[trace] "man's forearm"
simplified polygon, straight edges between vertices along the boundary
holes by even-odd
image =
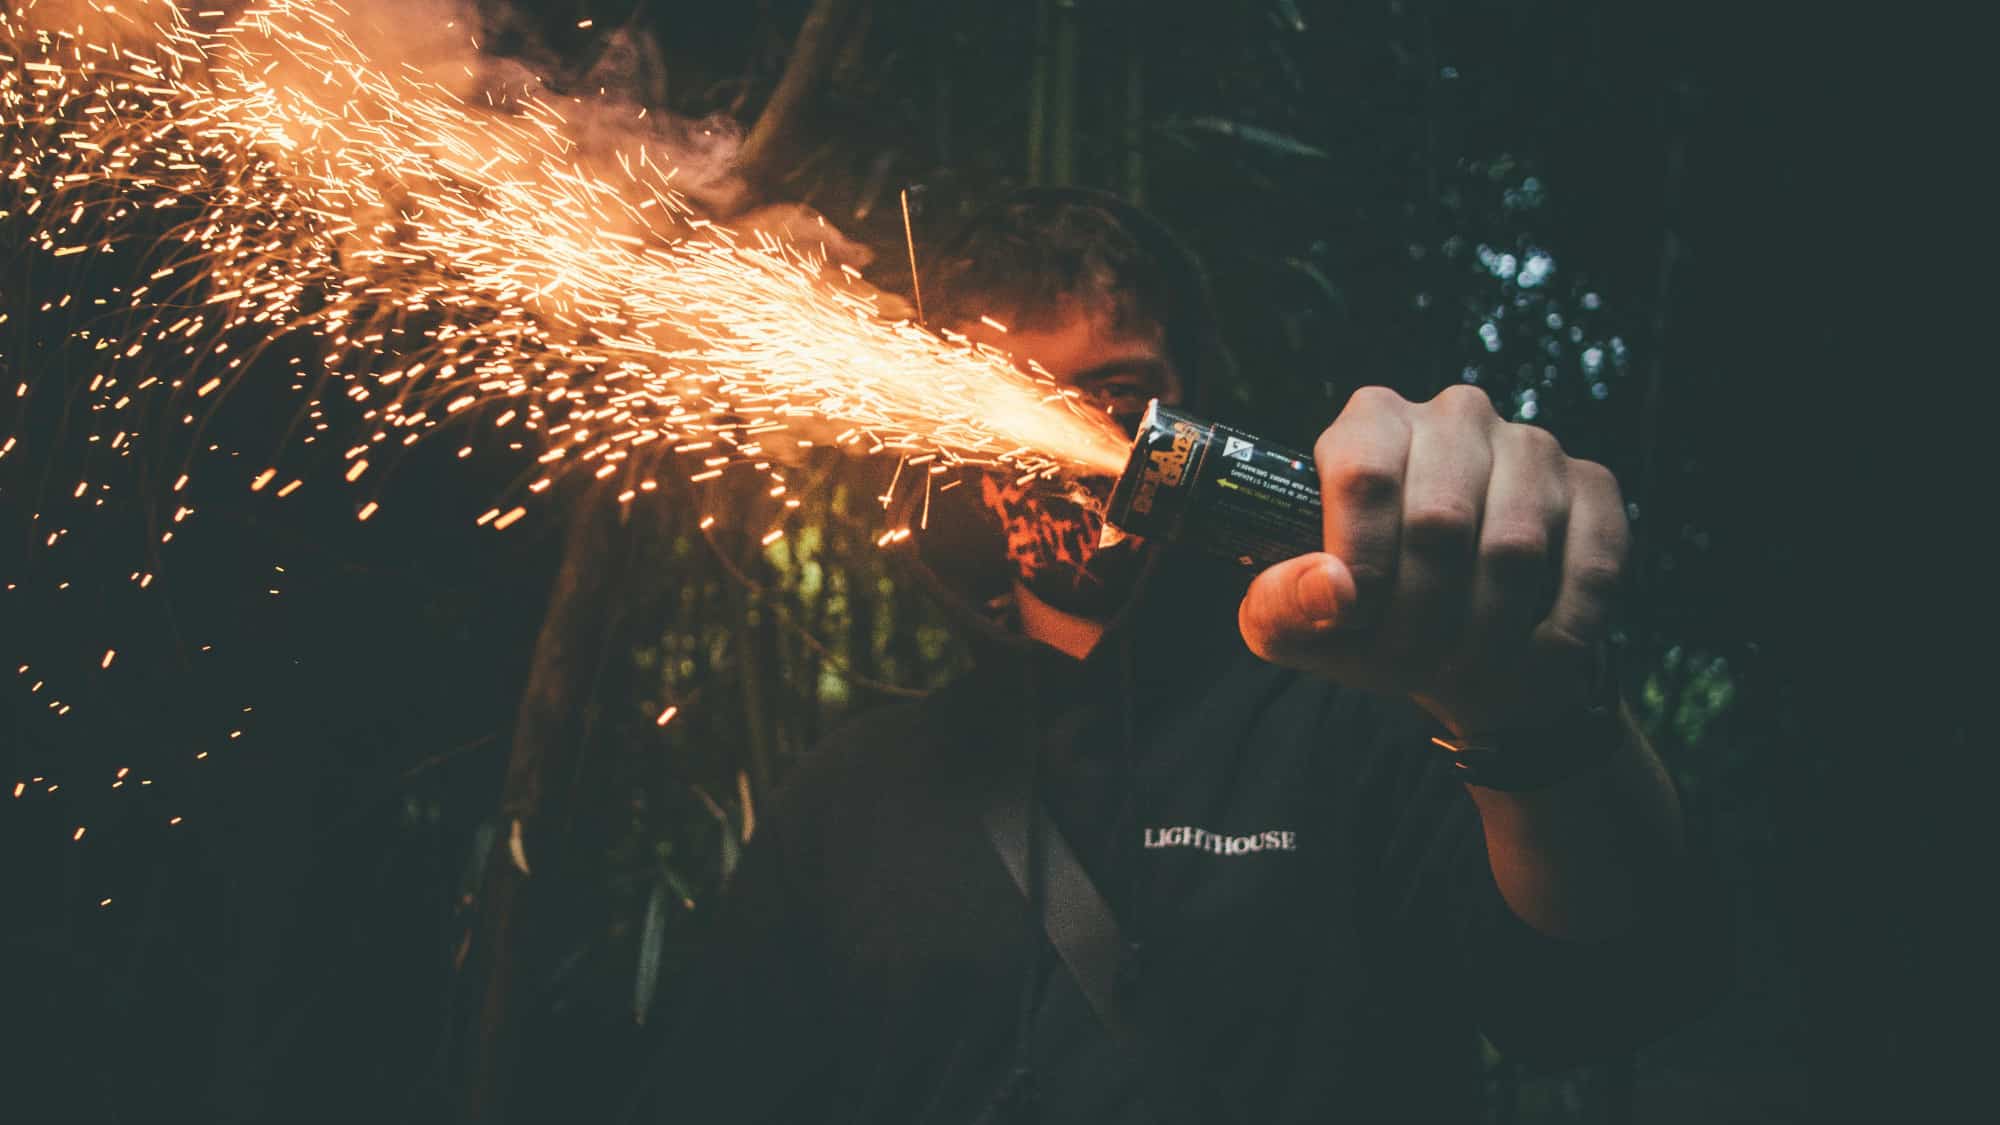
[[[1612,936],[1629,926],[1665,862],[1680,856],[1685,847],[1679,802],[1670,778],[1626,709],[1620,707],[1622,741],[1602,764],[1542,790],[1510,792],[1467,786],[1480,812],[1492,874],[1507,904],[1525,923],[1550,936],[1586,941]]]

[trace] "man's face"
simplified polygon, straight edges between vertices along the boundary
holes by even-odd
[[[1135,432],[1150,398],[1171,406],[1181,401],[1182,385],[1167,356],[1161,327],[1150,322],[1114,326],[1109,316],[1084,304],[1066,304],[1059,315],[1036,327],[1013,328],[1004,334],[978,321],[962,330],[973,339],[1011,353],[1020,361],[1034,360],[1060,384],[1077,389],[1090,403],[1111,413],[1123,432]],[[1103,522],[1101,514],[1062,497],[1029,490],[990,473],[981,480],[982,502],[1003,524],[1017,579],[1045,602],[1067,612],[1096,619],[1110,617],[1128,597],[1141,561],[1138,544],[1130,540],[1102,550],[1097,545]]]

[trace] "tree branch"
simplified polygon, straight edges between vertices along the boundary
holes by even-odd
[[[745,176],[755,180],[771,161],[800,118],[802,108],[824,80],[839,54],[843,35],[861,0],[816,0],[802,24],[782,77],[739,152],[738,164]]]

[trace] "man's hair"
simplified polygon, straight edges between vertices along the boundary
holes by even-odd
[[[1189,405],[1199,409],[1204,394],[1226,385],[1231,367],[1198,260],[1161,222],[1112,194],[1088,189],[1037,187],[1017,190],[968,219],[922,275],[929,322],[941,326],[963,326],[986,314],[1018,328],[1043,328],[1067,314],[1066,301],[1106,315],[1116,329],[1158,326]],[[937,493],[925,535],[913,539],[919,580],[956,590],[946,603],[980,605],[1008,591],[1017,571],[1007,559],[1007,540],[979,500],[981,489],[964,488]],[[915,489],[907,503],[927,494]]]
[[[1113,328],[1125,330],[1147,325],[1168,326],[1178,310],[1171,283],[1176,270],[1102,202],[1062,195],[1023,193],[972,218],[947,248],[933,273],[939,294],[932,319],[946,325],[970,323],[985,315],[1012,320],[1010,327],[1044,328],[1061,318],[1075,304],[1108,317]]]

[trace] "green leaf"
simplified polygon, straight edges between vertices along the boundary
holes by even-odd
[[[665,880],[657,880],[650,894],[640,938],[633,994],[635,1023],[643,1025],[658,986],[666,926],[667,886]]]
[[[482,823],[475,829],[466,865],[461,876],[459,901],[463,902],[478,894],[488,861],[493,851],[497,830],[494,824],[489,821]]]
[[[690,889],[678,873],[671,869],[667,869],[664,873],[665,884],[681,899],[683,907],[690,910],[695,909],[695,903]]]
[[[1307,277],[1336,309],[1344,310],[1345,305],[1339,290],[1321,269],[1313,263],[1303,258],[1288,256],[1282,259],[1283,264]]]
[[[1183,124],[1187,128],[1228,137],[1287,156],[1321,159],[1330,159],[1325,151],[1305,143],[1287,134],[1260,126],[1241,123],[1218,117],[1205,115],[1187,119]]]
[[[723,830],[720,834],[721,850],[720,863],[722,880],[726,883],[731,876],[741,856],[741,846],[725,820],[723,824]]]

